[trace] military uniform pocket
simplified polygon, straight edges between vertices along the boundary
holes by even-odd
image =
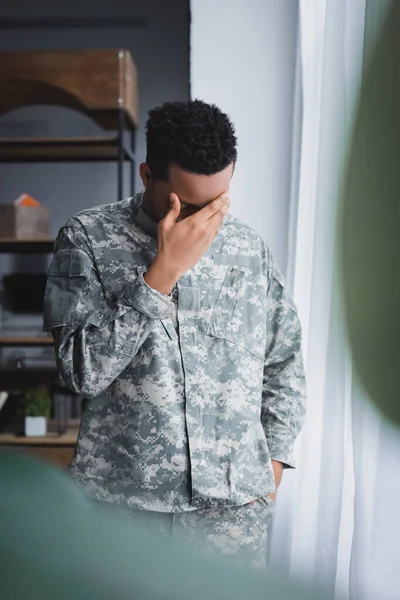
[[[49,269],[48,278],[45,295],[45,304],[44,329],[48,331],[55,327],[68,325],[72,325],[75,319],[75,308],[79,299],[84,292],[87,286],[88,276],[92,268],[92,264],[90,258],[82,251],[77,249],[75,250],[61,250],[56,253],[53,258]]]
[[[251,268],[239,268],[233,265],[228,267],[206,330],[207,335],[226,340],[247,351],[258,358],[264,361],[266,341],[266,292],[257,282],[257,273],[253,273]],[[224,262],[219,264],[226,264],[226,256]]]
[[[244,273],[236,268],[229,267],[212,313],[206,334],[225,339],[229,334],[229,326],[232,320],[234,312],[240,292],[240,288]]]

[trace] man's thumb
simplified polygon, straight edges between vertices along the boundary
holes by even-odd
[[[165,223],[169,226],[175,225],[180,213],[181,208],[180,201],[177,195],[171,192],[170,197],[170,208],[164,220]]]

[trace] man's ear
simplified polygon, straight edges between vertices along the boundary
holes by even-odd
[[[141,162],[139,172],[140,170],[140,175],[143,185],[147,190],[152,180],[152,176],[151,171],[147,163],[142,163]]]

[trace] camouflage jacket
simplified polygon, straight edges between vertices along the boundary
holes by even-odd
[[[182,276],[170,297],[148,287],[142,276],[156,255],[156,226],[141,208],[142,194],[132,199],[87,210],[72,218],[59,233],[46,289],[44,329],[53,332],[58,366],[67,385],[86,399],[71,473],[93,497],[147,510],[174,512],[247,503],[275,490],[271,458],[293,467],[292,447],[303,423],[305,408],[305,385],[301,345],[301,330],[296,311],[285,289],[285,282],[262,239],[242,223],[229,215],[213,244],[198,264]]]

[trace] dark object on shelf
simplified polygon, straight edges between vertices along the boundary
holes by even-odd
[[[7,363],[10,368],[14,370],[19,370],[25,368],[25,364],[26,356],[24,352],[20,351],[12,353],[11,353],[9,357],[8,358]]]
[[[43,239],[50,237],[49,220],[49,212],[44,206],[28,206],[11,204],[0,205],[0,239],[11,238],[23,240]]]
[[[54,249],[54,240],[49,239],[39,240],[18,240],[14,238],[4,238],[0,240],[0,253],[27,254],[45,254],[52,253]]]
[[[134,195],[135,160],[134,151],[135,131],[138,119],[138,89],[136,68],[128,50],[114,50],[65,51],[45,52],[0,52],[0,116],[21,107],[37,104],[45,104],[70,108],[90,117],[106,130],[118,132],[116,136],[92,138],[62,139],[0,139],[0,162],[114,161],[118,163],[118,201],[124,198],[124,162],[129,161],[131,165],[130,184],[130,194]],[[130,135],[129,146],[125,139],[128,131]]]
[[[54,413],[53,413],[57,426],[57,433],[61,435],[67,431],[68,423],[68,402],[69,398],[58,392],[53,396],[53,407]]]
[[[59,376],[53,387],[53,416],[57,425],[57,432],[61,435],[67,431],[69,423],[72,419],[80,419],[81,415],[77,409],[80,400],[81,400],[80,396],[73,393],[66,386],[61,376]]]
[[[68,420],[72,418],[71,409],[72,402],[71,393],[64,385],[62,379],[58,377],[54,387],[53,402],[53,418],[55,419],[57,428],[57,433],[61,435],[67,431],[68,425]]]
[[[56,367],[37,367],[32,368],[28,367],[24,367],[24,371],[22,375],[16,368],[10,368],[2,369],[0,375],[1,384],[4,389],[11,390],[19,390],[24,391],[31,388],[39,386],[52,384],[56,378],[58,373]]]
[[[5,306],[8,310],[15,312],[34,313],[43,313],[43,303],[47,278],[46,274],[32,274],[14,273],[3,277],[4,300]]]
[[[83,399],[81,395],[76,395],[74,399],[74,404],[73,417],[78,420],[82,419]]]
[[[7,431],[12,431],[17,434],[22,434],[23,428],[22,418],[20,416],[18,412],[19,403],[22,395],[17,392],[11,392],[5,401],[0,410],[0,433]]]

